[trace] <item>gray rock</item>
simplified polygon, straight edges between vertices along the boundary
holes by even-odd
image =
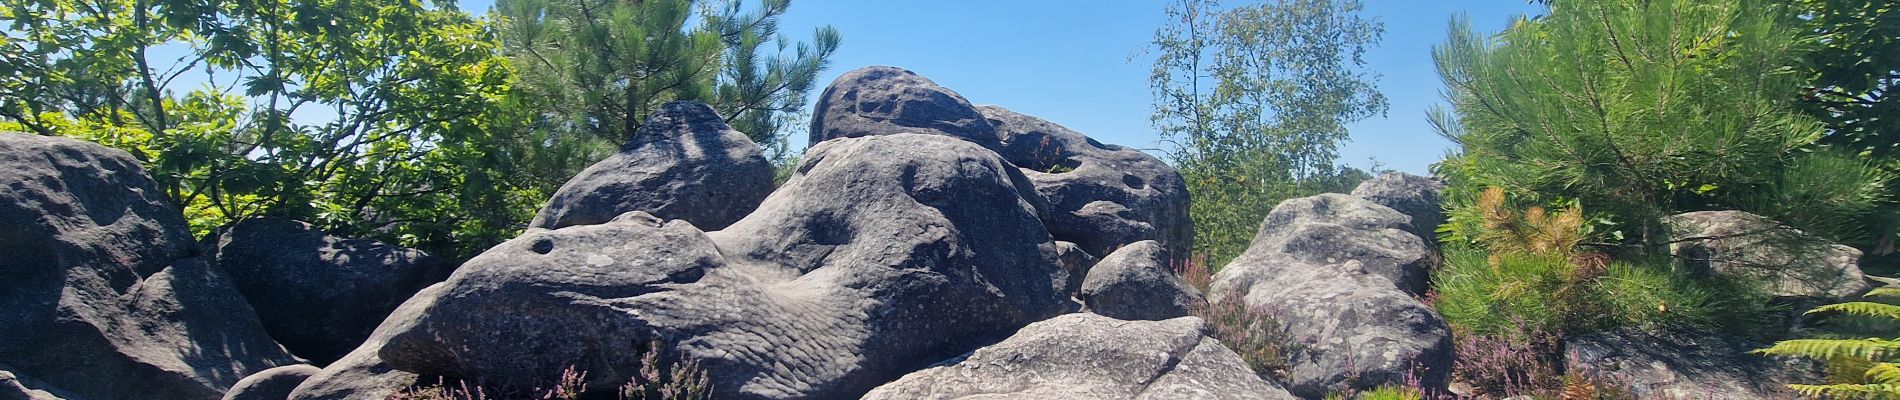
[[[998,143],[997,130],[962,96],[902,67],[873,66],[846,72],[831,83],[819,97],[814,109],[808,142],[811,146],[830,139],[904,133],[921,133],[938,134],[960,138],[994,149]]]
[[[1128,320],[1164,320],[1188,315],[1192,308],[1205,301],[1200,292],[1174,274],[1169,253],[1156,241],[1141,241],[1119,249],[1105,257],[1089,271],[1078,295],[1091,312],[1105,316]]]
[[[1029,325],[1002,342],[982,348],[938,366],[916,372],[872,390],[864,399],[1031,399],[1054,400],[1154,399],[1296,399],[1286,390],[1254,373],[1237,354],[1206,334],[1208,326],[1198,318],[1184,317],[1159,321],[1126,321],[1093,314],[1070,314]]]
[[[1780,360],[1749,354],[1748,351],[1768,346],[1732,338],[1665,335],[1627,331],[1594,334],[1570,339],[1566,343],[1566,361],[1574,373],[1629,389],[1636,399],[1790,399],[1803,397],[1789,390],[1786,384],[1824,382],[1817,364],[1803,360]]]
[[[1062,241],[1056,241],[1058,258],[1063,266],[1065,282],[1063,293],[1073,297],[1080,291],[1090,269],[1097,263],[1098,259],[1080,248],[1074,243]]]
[[[128,153],[70,139],[0,132],[0,242],[0,306],[0,362],[14,372],[85,398],[217,399],[227,387],[251,373],[293,361],[266,333],[255,315],[223,273],[193,254],[194,248],[184,218]]]
[[[1830,301],[1864,293],[1872,288],[1858,265],[1862,253],[1857,249],[1818,238],[1764,217],[1740,211],[1703,211],[1675,215],[1667,219],[1672,235],[1670,248],[1678,266],[1692,272],[1709,273],[1767,281],[1771,293],[1776,296],[1802,298]]]
[[[620,152],[583,170],[561,187],[530,223],[530,227],[553,229],[569,226],[603,223],[626,212],[643,211],[668,219],[682,219],[708,231],[722,229],[751,212],[774,188],[772,166],[766,161],[760,148],[745,135],[729,127],[715,111],[701,102],[676,101],[665,104],[642,125]]]
[[[1453,358],[1449,329],[1434,311],[1393,282],[1393,277],[1422,280],[1427,249],[1419,238],[1405,231],[1409,218],[1389,208],[1347,195],[1326,194],[1287,200],[1271,211],[1248,250],[1217,273],[1208,293],[1212,302],[1239,300],[1273,315],[1293,340],[1287,386],[1293,393],[1314,399],[1347,385],[1360,389],[1403,384],[1410,375],[1429,388],[1444,388]]]
[[[299,364],[278,367],[266,370],[252,375],[241,380],[225,393],[223,400],[283,400],[288,399],[292,391],[301,383],[317,373],[320,369],[311,365]]]
[[[1436,229],[1446,221],[1446,215],[1440,203],[1446,185],[1438,179],[1413,175],[1401,172],[1388,172],[1361,183],[1350,194],[1360,197],[1395,210],[1411,218],[1412,233],[1426,240],[1427,244],[1435,243]]]
[[[1055,243],[1041,225],[1041,213],[1017,170],[989,151],[968,142],[936,135],[898,134],[827,141],[811,149],[791,180],[752,214],[722,231],[707,234],[682,221],[665,222],[637,211],[604,224],[534,231],[495,247],[467,262],[436,292],[426,291],[385,321],[371,341],[387,332],[387,343],[364,345],[389,366],[410,373],[495,383],[552,382],[566,366],[588,372],[588,388],[612,389],[637,372],[642,351],[650,341],[660,342],[663,359],[694,358],[707,368],[718,398],[747,399],[852,398],[906,373],[1002,338],[1029,323],[1063,311],[1065,276]],[[323,374],[304,385],[328,384]]]
[[[231,276],[238,289],[256,310],[268,333],[293,354],[325,366],[361,344],[390,311],[423,287],[446,278],[451,268],[448,264],[423,252],[373,241],[330,236],[302,222],[278,218],[250,218],[221,231],[211,249],[219,267]]]
[[[385,323],[377,328],[364,343],[335,362],[328,365],[298,385],[289,396],[289,400],[329,400],[382,399],[420,383],[430,383],[417,374],[396,369],[384,361],[379,354],[396,330],[402,328],[402,322],[414,320],[435,304],[447,286],[439,283],[424,288],[391,312]]]
[[[56,400],[75,399],[78,397],[59,389],[54,388],[30,378],[18,375],[7,370],[4,365],[0,365],[0,400]]]
[[[1012,163],[1022,168],[1038,191],[1049,203],[1052,215],[1048,230],[1059,240],[1075,242],[1093,255],[1104,255],[1115,248],[1144,240],[1157,240],[1175,256],[1185,256],[1190,251],[1193,234],[1192,222],[1188,215],[1190,198],[1183,180],[1175,169],[1158,159],[1138,150],[1103,144],[1058,124],[995,106],[979,106],[980,110],[1001,135],[1001,146],[992,148]]]

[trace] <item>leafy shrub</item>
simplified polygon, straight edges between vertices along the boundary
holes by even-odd
[[[1822,384],[1797,384],[1789,386],[1807,396],[1856,399],[1900,399],[1900,337],[1893,332],[1900,331],[1900,306],[1880,301],[1900,300],[1900,289],[1880,288],[1868,294],[1866,300],[1827,305],[1808,311],[1810,315],[1828,315],[1865,324],[1877,325],[1886,334],[1879,336],[1845,337],[1836,335],[1780,341],[1768,348],[1756,350],[1756,354],[1812,358],[1827,361],[1833,382]]]
[[[1425,398],[1423,393],[1417,389],[1401,387],[1381,387],[1372,390],[1355,394],[1334,393],[1326,396],[1325,400],[1345,400],[1349,399],[1362,400],[1422,400]]]

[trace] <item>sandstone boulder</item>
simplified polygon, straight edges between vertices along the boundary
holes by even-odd
[[[1081,299],[1092,313],[1125,320],[1163,320],[1186,316],[1193,307],[1205,301],[1200,292],[1175,275],[1168,251],[1155,241],[1141,241],[1121,248],[1103,258],[1090,269],[1077,297]]]
[[[1437,236],[1436,229],[1446,221],[1445,212],[1440,203],[1446,185],[1438,179],[1413,175],[1401,172],[1388,172],[1361,183],[1352,191],[1351,195],[1363,198],[1377,204],[1391,208],[1410,217],[1411,232],[1431,244]]]
[[[341,238],[323,233],[302,222],[278,218],[252,218],[223,230],[212,245],[213,257],[221,269],[231,276],[238,289],[256,310],[268,333],[293,354],[324,366],[360,345],[391,310],[423,287],[446,278],[451,266],[425,253],[370,240]]]
[[[195,253],[184,218],[128,153],[70,139],[0,132],[0,233],[0,302],[0,362],[14,373],[83,398],[215,399],[243,376],[293,361],[265,332],[255,313],[232,286],[230,278]]]
[[[1209,326],[1198,318],[1184,317],[1158,321],[1126,321],[1093,314],[1068,314],[1027,326],[1009,338],[931,368],[916,372],[871,391],[864,399],[1030,399],[1053,400],[1172,399],[1297,399],[1283,388],[1256,375],[1237,354],[1206,334]]]
[[[1190,250],[1193,233],[1192,222],[1188,215],[1189,196],[1184,182],[1177,171],[1160,160],[1139,150],[1103,144],[1055,123],[994,106],[981,106],[977,108],[995,126],[1002,143],[993,149],[1020,168],[1050,205],[1052,218],[1048,225],[1051,234],[1060,240],[1075,242],[1093,255],[1103,256],[1115,248],[1144,240],[1156,240],[1175,256],[1185,256]]]
[[[369,349],[388,366],[406,373],[497,383],[549,382],[570,365],[588,373],[588,388],[615,389],[638,371],[643,348],[658,341],[664,359],[697,359],[709,372],[718,398],[747,399],[852,398],[896,377],[1003,338],[1020,327],[1064,311],[1066,276],[1054,240],[1041,225],[1042,210],[1019,172],[992,152],[965,141],[939,135],[897,134],[827,141],[809,150],[796,175],[753,213],[722,231],[706,233],[680,220],[666,222],[642,212],[629,213],[604,224],[535,231],[495,247],[461,266],[437,292],[424,291],[385,321],[371,341],[345,361]],[[317,376],[303,386],[328,385],[344,375]]]
[[[1566,342],[1566,361],[1574,373],[1627,388],[1636,399],[1790,399],[1803,397],[1787,388],[1787,384],[1825,382],[1817,365],[1804,360],[1768,358],[1747,353],[1752,350],[1767,347],[1765,343],[1755,343],[1733,338],[1617,331],[1572,338]]]
[[[1347,385],[1360,389],[1403,384],[1410,376],[1430,388],[1444,388],[1450,368],[1452,346],[1448,327],[1430,307],[1411,295],[1423,287],[1424,260],[1428,251],[1420,239],[1405,231],[1409,218],[1391,209],[1359,198],[1335,193],[1288,200],[1273,208],[1248,250],[1217,273],[1208,293],[1210,301],[1242,301],[1275,317],[1293,340],[1287,388],[1299,396],[1316,398]],[[1394,279],[1418,279],[1408,285],[1395,284]]]
[[[530,227],[552,229],[575,225],[600,224],[629,211],[643,211],[668,219],[682,219],[708,231],[721,229],[751,212],[774,188],[772,166],[766,161],[760,148],[745,135],[732,129],[711,107],[699,102],[675,101],[663,105],[635,132],[620,152],[583,170],[560,188],[530,223]]]
[[[276,367],[252,375],[241,380],[225,393],[223,400],[282,400],[287,399],[298,385],[321,370],[316,367],[304,364]]]
[[[814,145],[830,139],[904,133],[929,133],[961,138],[993,149],[998,142],[996,129],[961,95],[913,72],[897,67],[873,66],[847,72],[840,76],[821,93],[815,106],[808,144]]]
[[[1674,215],[1666,221],[1671,231],[1671,252],[1678,265],[1691,272],[1719,274],[1767,282],[1770,293],[1776,296],[1829,301],[1864,293],[1872,288],[1858,264],[1862,254],[1859,250],[1818,238],[1761,216],[1740,211],[1703,211]]]

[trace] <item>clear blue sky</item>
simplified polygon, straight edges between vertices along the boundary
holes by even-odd
[[[956,91],[978,104],[994,104],[1057,122],[1108,143],[1155,150],[1161,145],[1148,120],[1151,97],[1146,83],[1151,58],[1140,53],[1163,21],[1163,1],[1013,0],[912,1],[908,0],[795,0],[781,22],[781,32],[795,39],[807,39],[815,26],[830,25],[840,30],[844,40],[819,82],[826,84],[843,72],[869,65],[890,65],[910,69]],[[1481,33],[1502,30],[1513,16],[1541,11],[1523,0],[1461,0],[1457,1],[1365,0],[1365,14],[1386,24],[1384,39],[1367,57],[1369,68],[1379,74],[1378,86],[1390,100],[1390,113],[1352,125],[1352,140],[1342,145],[1340,162],[1365,169],[1374,157],[1388,168],[1420,174],[1443,156],[1450,143],[1434,134],[1425,121],[1424,111],[1441,100],[1442,86],[1431,64],[1429,49],[1443,39],[1448,20],[1459,12],[1468,15]],[[473,13],[485,13],[493,0],[464,0],[460,6]],[[804,136],[794,135],[792,148],[804,148]]]

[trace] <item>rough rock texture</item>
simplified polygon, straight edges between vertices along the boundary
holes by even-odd
[[[844,73],[823,91],[815,105],[808,143],[815,145],[829,139],[905,133],[938,134],[960,138],[991,148],[998,144],[997,130],[962,96],[913,72],[896,67],[872,66]]]
[[[1171,267],[1171,258],[1167,250],[1156,241],[1141,241],[1121,248],[1100,260],[1088,272],[1077,297],[1081,299],[1091,312],[1105,316],[1128,320],[1164,320],[1188,315],[1191,308],[1205,300],[1199,292],[1176,275]]]
[[[1388,172],[1369,180],[1363,181],[1350,194],[1395,210],[1410,217],[1411,232],[1419,237],[1428,239],[1436,237],[1436,229],[1446,221],[1445,213],[1440,203],[1442,194],[1446,187],[1443,182],[1433,178],[1413,175],[1401,172]],[[1436,241],[1426,240],[1428,245]]]
[[[1030,323],[1063,311],[1066,278],[1055,243],[1041,225],[1039,203],[1018,170],[976,144],[938,135],[898,134],[827,141],[811,149],[793,178],[754,213],[725,230],[709,234],[681,221],[663,222],[643,212],[629,213],[605,224],[533,231],[497,246],[464,264],[436,292],[424,291],[385,321],[371,341],[345,361],[370,348],[387,365],[407,372],[497,383],[549,382],[570,364],[588,372],[590,388],[615,388],[637,371],[642,347],[659,340],[664,358],[685,357],[703,362],[721,399],[789,398],[852,398],[906,373],[997,340]],[[305,388],[331,383],[322,375],[305,383]]]
[[[213,257],[256,311],[268,332],[291,353],[325,366],[361,344],[390,311],[423,287],[446,278],[451,266],[423,252],[373,241],[330,236],[302,222],[278,218],[253,218],[224,229],[212,246]]]
[[[994,106],[981,106],[977,108],[995,126],[1002,141],[1000,147],[991,147],[1012,163],[1022,168],[1040,194],[1048,200],[1053,215],[1048,228],[1057,239],[1074,242],[1093,255],[1104,255],[1115,248],[1143,240],[1156,240],[1177,256],[1185,256],[1190,249],[1194,229],[1188,214],[1189,196],[1184,182],[1177,171],[1154,157],[1138,150],[1103,144],[1055,123]]]
[[[1066,275],[1063,293],[1074,295],[1078,293],[1087,276],[1088,272],[1099,260],[1072,242],[1058,241],[1056,243],[1058,256]],[[1079,302],[1075,306],[1080,307]]]
[[[1029,399],[1052,400],[1171,399],[1296,399],[1283,388],[1256,375],[1237,354],[1206,334],[1208,326],[1198,318],[1186,317],[1157,321],[1126,321],[1093,314],[1070,314],[1029,325],[1002,342],[975,351],[935,367],[916,372],[871,391],[864,399]]]
[[[20,376],[7,370],[4,365],[0,365],[0,400],[53,400],[74,399],[79,398],[72,394],[37,381],[29,377]]]
[[[1703,211],[1675,215],[1668,219],[1672,234],[1671,252],[1679,264],[1688,270],[1759,279],[1769,283],[1769,291],[1776,296],[1832,300],[1860,294],[1872,288],[1857,264],[1862,254],[1858,249],[1817,238],[1760,216],[1740,211]]]
[[[70,139],[0,132],[0,222],[0,300],[0,362],[15,373],[85,398],[215,399],[234,382],[253,372],[292,362],[290,357],[265,333],[256,316],[224,274],[197,256],[183,216],[166,201],[154,182],[128,153]]]
[[[416,319],[439,299],[446,286],[440,283],[425,288],[396,308],[362,345],[303,381],[291,393],[289,400],[328,400],[381,399],[419,383],[433,383],[413,373],[396,369],[383,361],[378,352],[387,345],[389,339],[400,324],[396,321],[411,321]]]
[[[1566,359],[1575,372],[1606,382],[1613,382],[1630,389],[1636,399],[1793,399],[1802,397],[1786,389],[1786,384],[1824,382],[1817,364],[1805,361],[1773,359],[1746,353],[1768,345],[1729,338],[1705,337],[1663,336],[1634,332],[1609,332],[1569,339],[1566,344]]]
[[[266,370],[252,375],[241,380],[225,393],[223,400],[285,400],[298,385],[320,371],[317,367],[301,364],[278,367]]]
[[[1336,193],[1287,200],[1272,210],[1247,251],[1215,275],[1208,297],[1214,302],[1241,300],[1274,315],[1295,341],[1287,387],[1295,394],[1314,399],[1350,381],[1358,389],[1401,384],[1409,373],[1419,378],[1426,387],[1444,387],[1452,358],[1449,331],[1441,317],[1394,282],[1394,278],[1408,280],[1418,277],[1413,290],[1423,286],[1424,260],[1428,251],[1420,239],[1405,231],[1409,218],[1392,209],[1355,197]]]
[[[759,147],[743,134],[730,128],[712,108],[700,102],[676,101],[665,104],[637,130],[620,152],[585,169],[562,186],[530,223],[531,227],[554,229],[575,225],[600,224],[629,211],[645,211],[663,218],[685,220],[705,230],[722,229],[751,212],[773,189],[773,171]]]

